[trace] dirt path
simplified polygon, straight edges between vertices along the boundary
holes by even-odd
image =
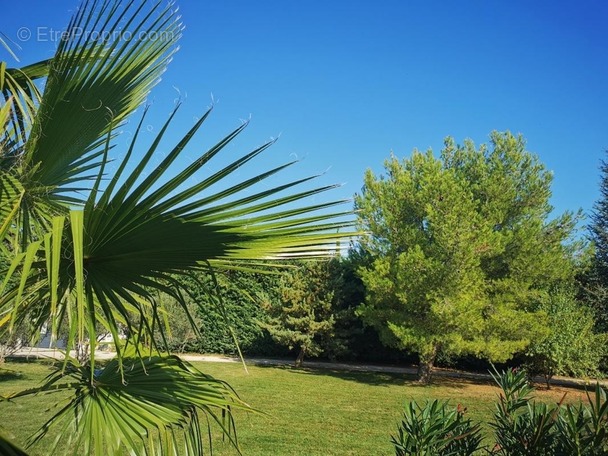
[[[320,361],[314,361],[306,360],[301,368],[326,369],[349,371],[370,372],[416,375],[418,369],[414,367],[368,364]],[[439,377],[456,378],[462,378],[471,380],[492,381],[490,374],[454,370],[450,369],[436,368],[432,374]],[[63,359],[63,352],[59,350],[39,348],[26,348],[19,351],[12,356],[22,357]],[[239,358],[220,355],[181,354],[180,357],[186,361],[209,362],[242,363]],[[583,387],[596,384],[597,379],[580,379],[557,376],[551,380],[551,385],[571,387]],[[287,359],[248,357],[244,359],[246,365],[280,366],[293,365],[293,360]],[[96,359],[110,359],[114,357],[114,352],[96,352]],[[535,382],[544,384],[544,377],[534,377]],[[608,380],[598,380],[603,387],[608,388]]]

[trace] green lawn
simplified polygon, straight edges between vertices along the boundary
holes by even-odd
[[[424,387],[416,385],[411,378],[390,374],[298,369],[275,367],[250,367],[246,374],[241,365],[221,363],[195,363],[203,371],[229,382],[247,403],[266,414],[237,413],[237,428],[240,444],[245,456],[264,455],[393,455],[390,439],[400,418],[402,406],[407,401],[431,398],[450,399],[454,405],[460,403],[468,408],[470,416],[476,419],[487,421],[490,417],[497,391],[493,386],[458,380],[438,379],[435,385]],[[22,444],[52,413],[53,396],[40,396],[0,404],[0,426]],[[41,363],[11,363],[4,364],[0,373],[0,395],[36,385],[48,372],[48,365]],[[235,451],[218,437],[214,445],[214,455],[236,455]],[[548,401],[558,401],[566,389],[556,388],[550,392],[539,392],[540,399]],[[41,445],[31,450],[32,455],[44,455],[46,446]],[[568,396],[572,400],[581,397],[581,391],[570,390]]]

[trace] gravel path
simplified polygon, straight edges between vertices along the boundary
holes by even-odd
[[[414,367],[367,364],[339,362],[317,361],[306,360],[301,368],[308,369],[323,369],[362,372],[372,372],[415,375],[418,370]],[[439,368],[433,370],[433,376],[452,378],[460,378],[473,380],[488,381],[493,380],[489,374],[462,371]],[[43,358],[64,359],[62,350],[39,348],[23,348],[11,356],[30,358]],[[240,358],[219,355],[181,354],[181,358],[187,361],[241,363]],[[583,387],[596,384],[597,379],[580,379],[556,376],[551,381],[551,385],[573,387]],[[284,359],[248,357],[244,359],[246,365],[280,366],[288,366],[293,365],[293,360]],[[96,359],[110,359],[114,357],[114,352],[96,352]],[[535,377],[533,381],[544,384],[544,377]],[[608,388],[608,380],[598,380],[603,387]]]

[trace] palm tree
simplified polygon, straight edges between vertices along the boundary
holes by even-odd
[[[140,106],[173,55],[183,27],[174,9],[160,1],[126,2],[125,6],[110,0],[86,0],[73,17],[53,59],[13,70],[0,63],[0,90],[4,98],[0,107],[0,250],[9,261],[0,288],[0,330],[8,331],[27,321],[34,334],[48,323],[53,338],[66,334],[66,359],[41,387],[11,397],[68,390],[73,393],[30,443],[39,441],[53,425],[59,430],[56,442],[66,443],[77,454],[117,454],[125,450],[140,454],[174,454],[180,442],[184,454],[203,454],[200,412],[207,417],[205,423],[216,422],[236,446],[231,410],[248,407],[226,383],[209,377],[153,343],[152,333],[163,326],[161,293],[173,296],[187,310],[177,276],[201,269],[212,274],[216,268],[271,268],[279,258],[326,254],[336,248],[337,239],[352,235],[349,211],[331,211],[344,200],[304,206],[297,203],[335,186],[297,190],[315,176],[256,191],[256,184],[294,164],[289,162],[215,192],[213,187],[265,151],[272,141],[251,151],[210,176],[189,185],[190,180],[247,126],[243,123],[179,172],[168,171],[210,115],[210,108],[175,145],[166,150],[163,141],[178,108],[173,113],[144,152],[138,149],[138,135],[147,112],[141,114],[136,132],[114,174],[107,173],[106,165],[117,144],[118,127]],[[88,361],[82,363],[68,356],[71,349],[82,347],[107,331],[119,342],[121,332],[128,334],[127,340],[116,345],[117,357],[105,366],[96,363],[94,342],[87,346]],[[165,156],[158,166],[150,166],[152,157]]]

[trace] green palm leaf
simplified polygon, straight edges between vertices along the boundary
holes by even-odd
[[[96,326],[100,325],[117,337],[123,325],[130,333],[152,334],[153,328],[161,322],[155,292],[168,293],[181,301],[173,275],[210,267],[239,267],[243,261],[309,256],[325,256],[339,248],[339,239],[352,236],[350,211],[331,212],[326,210],[345,201],[333,201],[309,206],[293,205],[306,198],[335,188],[326,186],[284,195],[285,191],[309,182],[310,177],[240,197],[240,193],[292,164],[278,166],[267,172],[257,173],[232,187],[215,193],[209,192],[209,187],[230,175],[263,152],[270,144],[265,144],[222,168],[211,176],[192,186],[186,185],[188,179],[220,152],[244,127],[239,127],[213,146],[191,165],[171,177],[165,176],[170,165],[174,163],[206,119],[206,114],[166,155],[163,163],[148,172],[146,165],[158,149],[168,124],[163,127],[149,149],[135,166],[128,165],[137,141],[135,136],[119,169],[102,192],[100,188],[102,169],[82,211],[71,211],[70,218],[55,217],[52,231],[46,235],[45,242],[29,247],[28,254],[19,259],[21,266],[15,265],[15,271],[28,271],[28,282],[21,281],[21,290],[5,292],[6,299],[0,302],[0,315],[10,313],[16,322],[37,315],[36,324],[41,326],[49,319],[54,322],[53,332],[59,334],[62,324],[68,324],[68,348],[86,339],[94,340],[97,334]],[[124,169],[134,169],[129,175],[122,177]],[[36,249],[39,260],[35,260],[32,249]]]
[[[61,41],[55,57],[33,129],[32,137],[26,146],[26,162],[32,164],[42,163],[35,177],[47,185],[61,186],[66,179],[78,174],[80,170],[71,168],[73,163],[98,146],[109,130],[116,127],[142,103],[152,87],[157,81],[171,55],[170,49],[181,35],[181,25],[175,12],[158,1],[145,11],[145,2],[128,1],[122,10],[118,3],[107,1],[87,1],[73,18],[66,32],[67,40]],[[156,31],[166,39],[147,39],[151,30]],[[100,39],[93,41],[87,37],[94,37],[95,32],[99,32]],[[81,33],[83,29],[91,32],[86,37]],[[123,29],[119,28],[122,21],[126,22]],[[123,33],[128,28],[130,34]]]
[[[69,398],[57,404],[58,411],[30,441],[30,445],[37,443],[45,436],[51,427],[56,427],[58,434],[49,453],[55,453],[59,443],[74,454],[119,455],[126,450],[138,454],[203,454],[202,429],[198,414],[204,415],[208,426],[217,425],[238,449],[233,431],[234,427],[232,412],[236,408],[252,411],[227,384],[201,372],[188,363],[174,356],[154,356],[147,358],[125,358],[122,372],[116,360],[111,361],[102,369],[95,371],[91,382],[91,367],[80,365],[72,359],[64,371],[56,371],[48,377],[43,386],[17,393],[6,398],[11,399],[34,394],[47,394],[68,391],[73,393]]]
[[[24,189],[21,187],[20,183],[9,174],[0,173],[0,239],[5,239],[8,232],[12,226],[12,221],[19,210],[24,193]],[[6,247],[3,242],[0,246],[0,251],[5,250]]]
[[[13,163],[19,157],[32,125],[36,110],[41,98],[40,92],[35,83],[36,79],[47,77],[50,66],[50,60],[46,60],[20,68],[7,68],[6,62],[0,62],[0,99],[4,99],[4,106],[14,105],[15,108],[11,114],[10,128],[2,128],[5,134],[11,141],[13,147],[4,149],[0,155],[3,161],[11,157]],[[0,168],[6,169],[8,163],[4,162]]]
[[[12,147],[4,147],[0,162],[0,173],[9,172],[18,179],[25,191],[20,207],[18,224],[27,229],[15,232],[24,248],[28,240],[41,236],[49,227],[52,216],[66,214],[65,207],[84,202],[75,192],[91,189],[91,169],[96,176],[107,138],[112,138],[116,129],[144,100],[163,72],[175,49],[174,45],[181,35],[182,27],[176,12],[162,1],[148,2],[129,1],[122,3],[109,0],[86,1],[73,17],[52,59],[19,69],[7,69],[4,62],[0,63],[0,91],[6,101],[12,99],[15,107],[9,129],[3,129]],[[33,81],[46,76],[42,96]]]
[[[134,340],[152,343],[152,335],[163,323],[162,293],[172,296],[186,308],[178,276],[200,269],[212,272],[215,267],[241,269],[277,266],[277,259],[306,256],[326,256],[339,248],[340,240],[353,236],[351,211],[338,209],[345,200],[306,204],[309,198],[336,188],[332,185],[309,188],[316,175],[258,190],[260,184],[296,163],[280,164],[229,185],[237,171],[241,173],[274,142],[265,143],[191,185],[203,167],[212,160],[247,126],[243,123],[178,172],[169,171],[179,166],[181,155],[210,114],[210,110],[167,152],[164,139],[173,119],[174,112],[145,151],[138,151],[138,138],[145,112],[115,174],[106,177],[104,168],[114,147],[116,128],[140,105],[163,71],[182,29],[175,12],[155,2],[90,0],[75,14],[53,60],[15,71],[0,67],[0,86],[6,102],[0,108],[2,154],[0,158],[0,227],[3,247],[12,257],[0,286],[0,330],[8,330],[25,321],[38,330],[50,323],[52,339],[66,333],[67,352],[90,342],[88,363],[80,366],[67,356],[63,368],[52,375],[42,387],[19,395],[72,389],[75,395],[33,440],[41,439],[51,425],[62,423],[58,438],[69,442],[77,453],[114,454],[126,449],[136,454],[174,454],[181,440],[186,454],[202,454],[203,448],[198,412],[205,412],[227,435],[231,429],[231,406],[243,406],[227,386],[205,376],[173,357],[144,357],[141,351],[125,353]],[[118,358],[96,373],[95,341],[100,332],[113,334]],[[146,36],[151,31],[166,40],[125,39],[125,30],[132,37]],[[45,75],[49,74],[41,97],[32,81]],[[159,166],[150,166],[153,157],[165,156]],[[125,332],[130,335],[125,347],[119,336]],[[230,418],[226,426],[219,418],[225,413]]]

